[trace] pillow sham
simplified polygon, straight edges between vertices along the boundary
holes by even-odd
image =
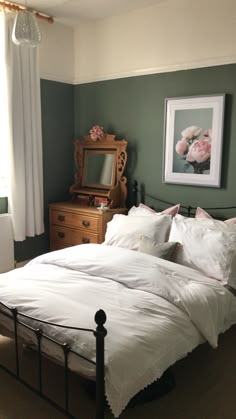
[[[213,217],[205,210],[199,207],[197,207],[195,214],[195,218],[198,219],[213,219]],[[230,224],[236,224],[236,217],[225,220],[224,222]],[[220,221],[219,219],[218,221]]]
[[[138,250],[143,253],[146,253],[156,257],[171,261],[174,261],[176,252],[179,245],[180,244],[176,242],[172,242],[158,243],[148,237],[141,235],[140,237],[139,246]]]
[[[154,215],[167,214],[173,216],[174,216],[179,212],[180,204],[175,205],[164,210],[160,212],[156,212],[151,208],[144,204],[140,203],[138,207],[134,206],[129,210],[128,215],[129,216],[137,216],[141,215],[145,216]]]
[[[236,229],[234,225],[227,224],[218,220],[210,219],[205,219],[199,220],[191,218],[187,218],[179,215],[173,218],[169,240],[183,244],[177,253],[175,262],[196,269],[206,275],[224,282],[236,289]]]
[[[128,248],[134,250],[138,250],[139,246],[139,241],[140,235],[144,235],[157,242],[167,242],[169,236],[172,220],[172,216],[164,214],[157,217],[156,215],[145,217],[141,216],[129,217],[125,215],[121,214],[116,214],[111,221],[107,223],[107,228],[105,236],[105,240],[103,244],[115,246]]]

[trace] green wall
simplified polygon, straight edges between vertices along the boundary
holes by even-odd
[[[73,182],[74,165],[73,160],[73,138],[85,136],[94,124],[99,124],[104,126],[106,132],[115,134],[120,138],[125,138],[128,142],[128,161],[126,171],[129,191],[134,179],[145,186],[146,192],[163,199],[188,205],[206,207],[236,205],[235,172],[236,143],[234,136],[236,129],[236,65],[227,65],[199,69],[141,76],[84,84],[76,86],[44,80],[41,81],[44,185],[45,234],[15,244],[15,257],[18,261],[28,259],[49,250],[48,217],[48,203],[69,199],[69,187]],[[215,188],[166,184],[162,183],[164,108],[165,98],[170,97],[217,94],[226,93],[221,188]],[[7,199],[0,199],[0,213],[7,210]],[[128,204],[131,204],[131,194],[128,194]],[[154,203],[147,200],[148,205]]]
[[[146,192],[153,195],[173,202],[196,206],[219,206],[236,204],[235,170],[236,143],[234,136],[236,129],[236,65],[227,65],[206,68],[134,77],[79,85],[75,87],[75,129],[76,135],[86,135],[93,124],[99,124],[104,126],[106,132],[115,134],[128,140],[128,160],[126,173],[130,186],[134,178],[145,185]],[[223,148],[222,187],[215,188],[168,184],[162,184],[164,111],[165,98],[187,96],[216,94],[225,92],[226,98]]]
[[[74,89],[73,85],[45,80],[41,80],[41,96],[42,118],[43,156],[44,190],[44,209],[45,233],[39,236],[33,238],[29,238],[22,242],[15,242],[15,259],[18,261],[30,259],[49,250],[48,203],[69,199],[69,188],[73,181],[73,150],[74,128]]]

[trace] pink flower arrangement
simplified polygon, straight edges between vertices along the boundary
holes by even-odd
[[[194,141],[190,147],[189,148],[188,154],[186,156],[186,160],[189,162],[197,161],[195,162],[199,163],[204,162],[210,158],[211,152],[211,143],[204,137],[201,138],[201,139]]]
[[[201,135],[202,129],[196,126],[190,126],[185,129],[181,132],[182,138],[176,144],[175,149],[177,154],[181,155],[187,162],[193,166],[194,172],[199,174],[203,173],[203,170],[209,170],[210,168],[211,147],[212,133],[212,129],[207,129],[202,137],[198,138]]]
[[[188,142],[184,139],[183,139],[179,141],[178,141],[176,145],[176,152],[181,155],[182,155],[188,150],[189,146]]]
[[[181,134],[182,134],[182,139],[186,139],[184,140],[188,141],[198,137],[201,133],[202,129],[196,126],[190,126],[183,130]]]
[[[98,140],[102,139],[104,137],[104,133],[103,129],[104,129],[102,126],[96,125],[95,126],[94,125],[90,131],[90,138],[95,141]]]

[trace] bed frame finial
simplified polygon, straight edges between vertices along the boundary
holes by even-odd
[[[97,326],[97,330],[102,331],[102,329],[107,330],[102,326],[105,324],[107,317],[106,318],[106,313],[101,309],[97,311],[95,315],[95,321],[98,327]]]

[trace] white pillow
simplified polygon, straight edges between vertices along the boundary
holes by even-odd
[[[158,214],[159,216],[159,214],[152,210],[152,211],[147,210],[146,208],[133,206],[133,208],[132,206],[128,212],[128,216],[152,216]]]
[[[154,212],[156,211],[146,205],[141,203],[138,207],[134,206],[128,211],[128,216],[140,216],[140,215],[144,216],[157,215],[166,214],[174,216],[177,214],[178,214],[180,208],[180,204],[177,204],[164,210],[160,212]]]
[[[178,242],[182,244],[176,256],[176,262],[183,265],[193,268],[209,276],[227,283],[236,289],[236,226],[227,224],[213,219],[202,219],[198,220],[193,218],[188,218],[178,215],[173,218],[169,240]]]
[[[159,215],[158,217],[155,215],[147,217],[139,216],[131,217],[121,214],[116,214],[111,221],[107,223],[107,230],[105,236],[105,240],[103,244],[115,246],[128,248],[134,250],[138,250],[139,246],[140,236],[144,235],[155,241],[160,243],[168,241],[168,239],[172,221],[172,217],[169,215]]]

